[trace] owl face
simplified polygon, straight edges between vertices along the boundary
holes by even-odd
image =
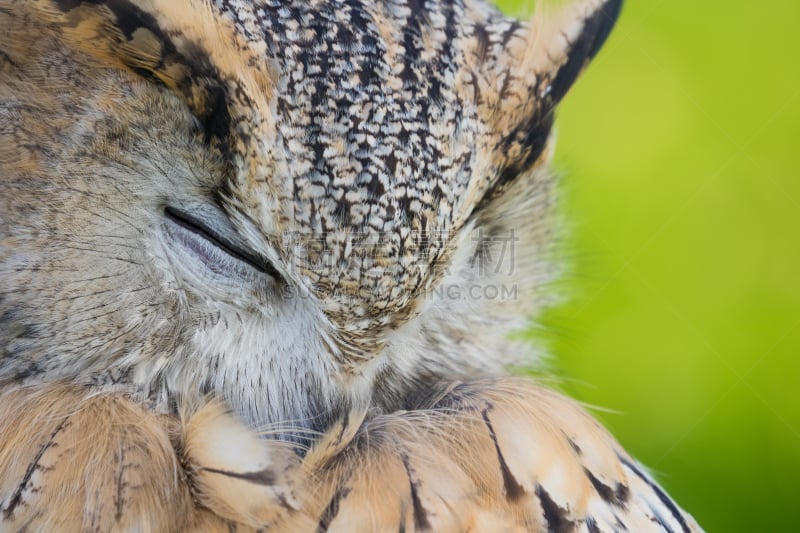
[[[0,16],[36,21],[43,35],[34,39],[20,31],[0,38],[4,75],[0,127],[2,233],[0,260],[3,358],[0,373],[5,381],[72,379],[127,388],[166,407],[178,396],[219,393],[251,422],[303,419],[355,402],[390,401],[411,381],[448,372],[451,377],[484,369],[497,370],[510,361],[506,333],[547,301],[540,290],[552,276],[552,179],[546,169],[554,108],[606,38],[621,2],[585,0],[524,26],[480,2],[252,2],[176,2],[39,2]],[[478,286],[516,292],[513,300],[483,299]]]

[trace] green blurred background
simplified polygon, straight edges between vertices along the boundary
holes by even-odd
[[[617,28],[605,48],[563,103],[558,118],[557,166],[564,174],[564,211],[572,229],[567,251],[573,271],[567,284],[572,300],[544,317],[555,356],[552,365],[568,394],[613,412],[595,411],[632,454],[653,469],[663,486],[710,532],[765,532],[800,531],[796,515],[800,499],[800,353],[800,156],[800,3],[795,0],[756,3],[739,0],[628,0]],[[500,1],[505,12],[521,16],[532,13],[532,2]]]

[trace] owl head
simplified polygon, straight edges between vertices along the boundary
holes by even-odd
[[[554,189],[548,168],[555,108],[605,41],[619,13],[622,0],[583,0],[540,12],[527,24],[510,19],[482,1],[334,1],[145,0],[85,1],[39,0],[0,13],[0,57],[5,57],[0,114],[0,219],[0,328],[0,377],[7,382],[64,379],[128,388],[163,406],[181,397],[210,393],[222,396],[249,419],[258,423],[301,418],[359,401],[391,402],[401,397],[409,382],[498,371],[508,364],[523,361],[528,352],[507,338],[550,300],[546,286],[559,270],[552,258]]]

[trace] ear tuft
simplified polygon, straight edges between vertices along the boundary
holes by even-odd
[[[475,184],[475,195],[482,198],[475,211],[479,211],[501,194],[522,174],[547,161],[550,135],[554,119],[554,110],[585,68],[597,54],[609,36],[621,12],[622,0],[574,0],[569,4],[558,9],[539,8],[528,26],[519,25],[505,41],[501,54],[495,54],[494,61],[486,62],[488,75],[501,89],[482,101],[482,111],[495,138],[490,159],[494,177]]]
[[[566,10],[565,18],[552,28],[559,29],[563,32],[561,36],[566,42],[562,47],[561,55],[549,56],[550,61],[556,60],[550,68],[551,73],[555,72],[546,94],[540,96],[552,99],[552,105],[557,104],[565,95],[583,70],[597,54],[609,36],[619,16],[623,0],[606,0],[601,2],[595,1],[581,2]],[[575,26],[576,22],[580,27],[576,37],[572,37],[567,32],[570,26]],[[586,14],[578,15],[577,22],[575,16],[575,10]]]
[[[41,17],[42,22],[59,26],[67,43],[110,67],[126,68],[146,78],[160,82],[184,100],[191,111],[203,124],[207,138],[224,149],[239,110],[246,113],[262,104],[270,97],[274,81],[270,72],[265,51],[246,41],[229,21],[216,12],[207,0],[37,0],[31,3],[32,12]]]

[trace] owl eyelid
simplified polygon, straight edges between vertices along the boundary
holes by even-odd
[[[278,271],[269,261],[246,249],[232,239],[227,239],[201,219],[187,212],[172,206],[165,206],[164,213],[169,220],[194,233],[229,255],[276,279],[281,277]]]

